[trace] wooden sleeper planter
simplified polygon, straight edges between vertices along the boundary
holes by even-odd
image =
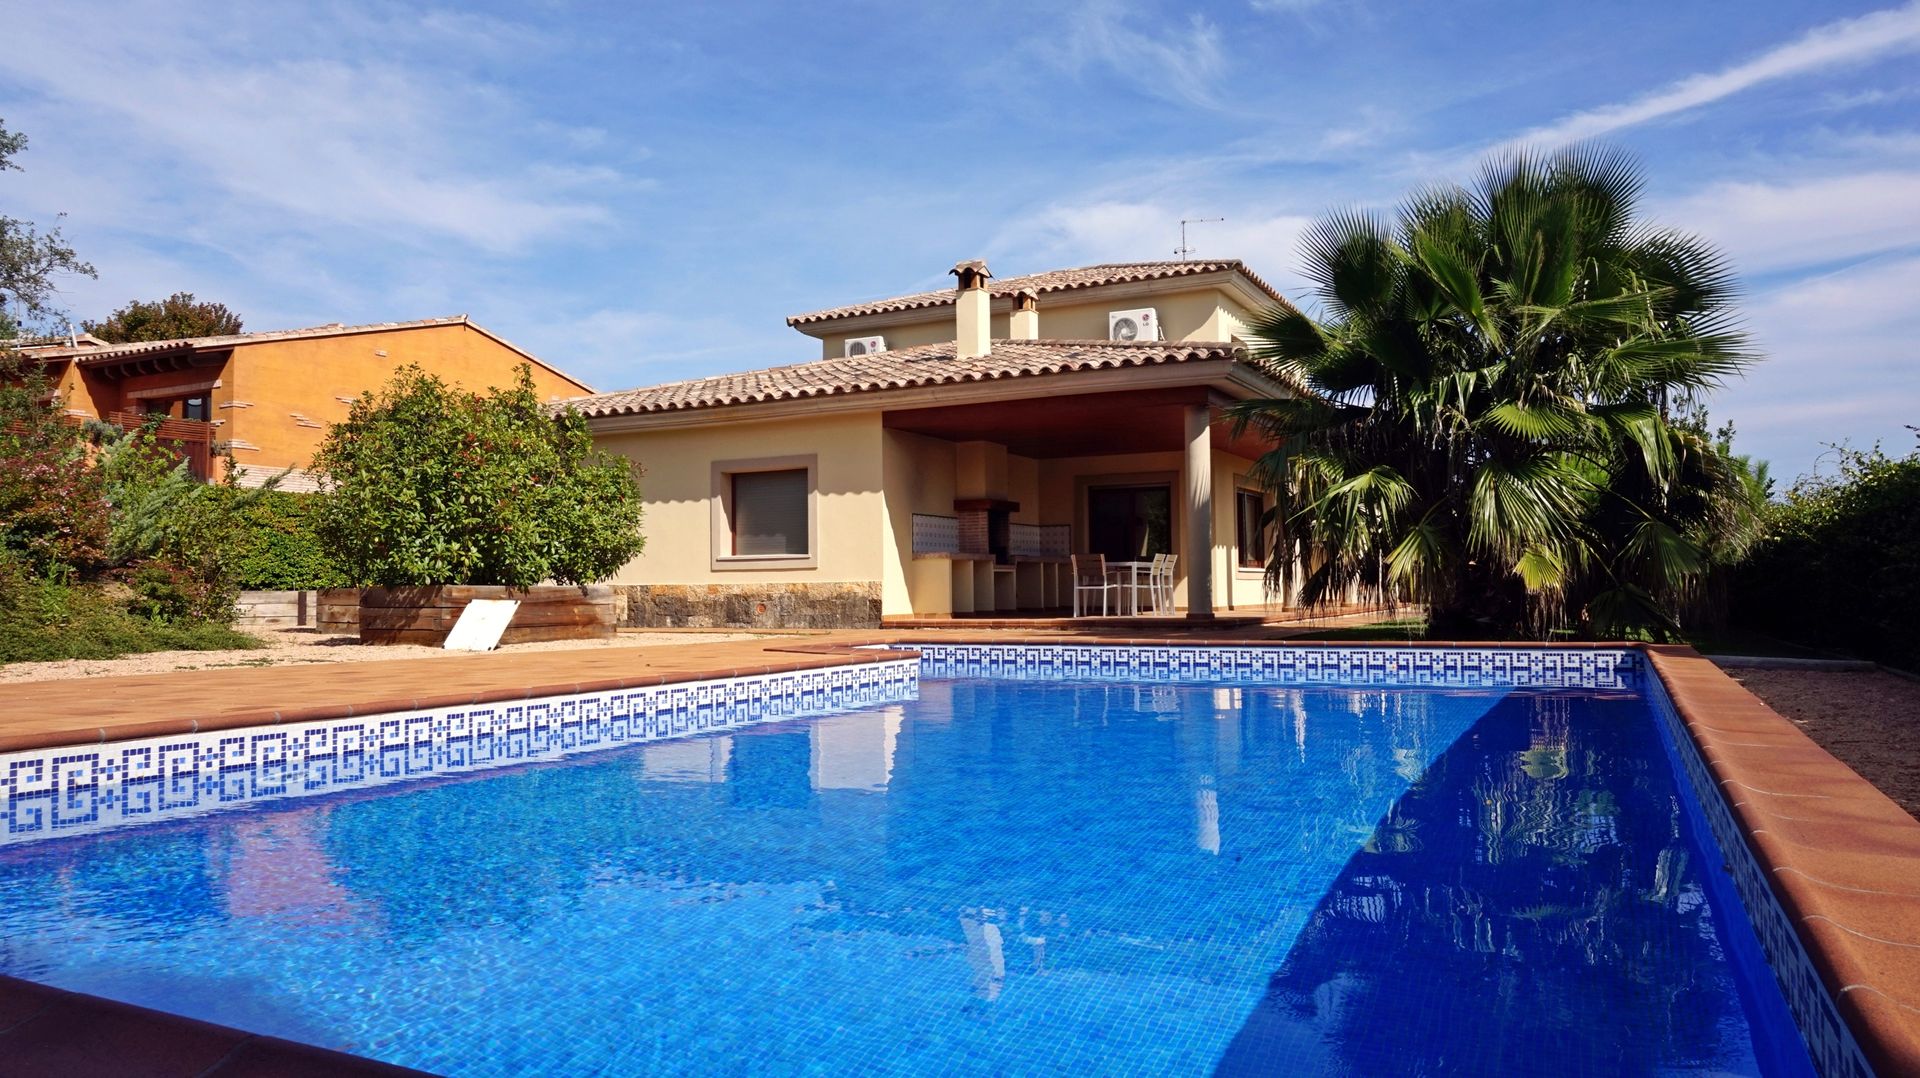
[[[441,647],[467,604],[474,600],[518,600],[520,605],[500,640],[501,645],[559,640],[612,638],[616,633],[615,598],[611,585],[570,586],[545,585],[522,589],[502,586],[450,585],[364,589],[359,595],[358,632],[362,644],[412,644]]]

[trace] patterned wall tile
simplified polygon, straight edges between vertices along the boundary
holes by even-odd
[[[1643,673],[1639,654],[1629,649],[1382,648],[1029,645],[946,644],[937,642],[895,645],[922,653],[924,676],[1149,681],[1253,681],[1282,684],[1341,684],[1377,686],[1638,688]]]
[[[0,755],[0,846],[202,813],[263,800],[307,796],[426,777],[487,769],[754,724],[910,700],[917,696],[921,664],[900,660],[496,704],[24,752]]]

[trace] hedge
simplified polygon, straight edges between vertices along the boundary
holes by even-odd
[[[1738,572],[1732,592],[1736,622],[1797,642],[1843,650],[1909,670],[1920,670],[1920,624],[1914,617],[1920,606],[1920,451],[1898,459],[1880,453],[1842,450],[1839,475],[1802,480],[1769,513],[1769,533]]]
[[[239,587],[249,590],[299,590],[351,586],[352,581],[336,559],[322,546],[315,529],[321,495],[270,491],[244,513],[245,531],[234,561]]]

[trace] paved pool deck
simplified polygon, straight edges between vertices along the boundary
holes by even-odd
[[[406,711],[879,661],[891,655],[855,649],[860,644],[913,642],[1192,645],[1296,644],[1331,647],[1405,647],[1406,641],[1315,643],[1285,639],[1301,630],[1270,627],[1222,629],[1167,620],[1116,631],[1049,632],[1013,629],[845,630],[735,641],[552,651],[289,667],[229,668],[0,686],[0,753],[212,730]],[[1691,648],[1625,644],[1643,651],[1660,677],[1819,980],[1789,990],[1824,992],[1876,1072],[1920,1075],[1920,822]],[[116,1003],[45,995],[36,985],[0,980],[0,1072],[71,1074],[95,1022],[147,1030],[171,1016],[130,1015]],[[180,1019],[173,1036],[209,1045],[225,1037],[229,1051],[289,1052],[290,1047]],[[149,1034],[129,1032],[121,1062],[163,1063],[133,1052]],[[146,1073],[204,1073],[205,1066],[135,1067]],[[1501,644],[1505,647],[1594,647],[1590,644]],[[1847,1069],[1829,1055],[1822,1068],[1836,1074]]]

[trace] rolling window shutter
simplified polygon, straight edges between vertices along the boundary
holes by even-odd
[[[806,470],[798,470],[736,473],[732,476],[733,510],[733,554],[742,556],[763,555],[808,555],[808,487]]]

